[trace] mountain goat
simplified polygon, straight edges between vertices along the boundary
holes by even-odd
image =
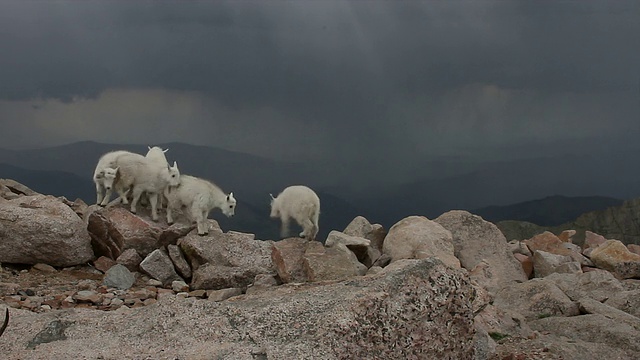
[[[148,159],[158,163],[159,164],[164,164],[169,165],[168,161],[165,155],[169,149],[163,149],[157,146],[152,147],[148,146],[148,153],[144,156]],[[157,202],[160,208],[164,207],[163,206],[164,201],[164,194],[160,192],[157,196]]]
[[[95,203],[103,206],[107,205],[111,196],[118,171],[117,166],[117,159],[121,156],[134,153],[122,150],[118,150],[102,155],[97,164],[94,172],[93,179],[96,186],[97,199]]]
[[[303,229],[299,236],[314,241],[319,229],[320,200],[314,191],[305,186],[299,185],[286,187],[275,199],[271,193],[271,218],[280,218],[282,223],[281,234],[283,238],[289,235],[289,222],[292,217]]]
[[[162,193],[167,186],[177,186],[180,182],[180,173],[176,162],[171,166],[167,165],[166,162],[159,162],[138,154],[122,154],[116,161],[117,175],[115,187],[122,200],[123,204],[128,204],[127,193],[132,187],[132,198],[130,210],[133,214],[137,212],[136,207],[142,193],[147,192],[152,209],[151,214],[154,221],[158,221],[157,208],[158,194]]]
[[[197,224],[197,230],[199,235],[205,235],[209,232],[205,221],[208,218],[209,212],[215,208],[220,208],[223,214],[231,218],[235,213],[236,201],[232,192],[227,195],[217,186],[206,180],[192,176],[186,175],[180,175],[180,184],[177,186],[170,186],[165,189],[164,194],[168,201],[167,208],[167,222],[170,224],[174,222],[172,215],[172,211],[186,207],[190,213],[191,221],[195,220]]]
[[[96,204],[103,206],[107,205],[111,196],[114,187],[114,183],[118,175],[117,163],[119,158],[123,155],[129,155],[134,153],[122,150],[118,150],[107,153],[101,156],[95,169],[93,177],[96,188],[97,199]],[[146,158],[158,164],[162,164],[169,165],[165,155],[168,149],[163,150],[162,148],[155,146],[157,147],[148,147]],[[158,195],[158,199],[161,200],[162,195]]]

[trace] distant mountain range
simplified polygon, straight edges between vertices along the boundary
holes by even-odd
[[[170,162],[177,161],[181,172],[211,180],[227,192],[233,191],[240,204],[234,218],[226,219],[217,210],[210,215],[221,223],[222,228],[254,233],[260,239],[278,239],[279,221],[269,219],[269,193],[276,194],[288,185],[305,184],[315,189],[321,199],[320,238],[324,238],[332,230],[342,230],[356,215],[363,215],[373,223],[379,223],[387,228],[408,215],[422,215],[432,218],[452,209],[464,209],[480,215],[490,221],[522,220],[544,225],[560,224],[573,219],[583,213],[618,205],[625,199],[640,197],[640,168],[629,165],[628,160],[615,154],[577,155],[566,154],[558,156],[486,162],[474,162],[464,158],[414,159],[416,180],[407,181],[407,172],[395,180],[392,172],[377,165],[375,161],[354,163],[286,162],[210,147],[176,143],[158,144],[169,149],[167,156]],[[81,199],[88,203],[95,202],[95,190],[91,177],[99,157],[109,151],[123,149],[145,154],[147,145],[119,145],[90,142],[80,142],[62,146],[31,150],[0,150],[0,178],[12,178],[42,193]]]

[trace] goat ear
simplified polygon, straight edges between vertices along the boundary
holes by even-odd
[[[173,166],[175,168],[177,168],[177,163],[178,162],[174,161]]]
[[[163,149],[163,153],[167,153],[169,149],[168,148],[164,150]]]
[[[229,196],[228,194],[228,198],[233,198],[234,197],[233,192],[230,192]]]
[[[274,196],[270,193],[269,196],[270,194],[271,200],[275,200]]]
[[[148,146],[148,150],[151,150],[151,148],[152,147]]]

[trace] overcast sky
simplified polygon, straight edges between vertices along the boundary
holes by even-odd
[[[494,149],[515,144],[568,139],[614,139],[620,135],[640,134],[640,1],[331,1],[327,0],[297,1],[52,1],[4,0],[0,4],[0,147],[11,148],[54,145],[86,140],[114,143],[152,144],[173,141],[207,145],[283,159],[316,158],[377,158],[391,162],[411,155],[450,154],[472,150]]]

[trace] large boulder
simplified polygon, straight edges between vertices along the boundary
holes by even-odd
[[[355,254],[342,243],[337,243],[330,247],[325,247],[319,242],[315,241],[309,243],[304,255],[304,266],[309,281],[336,280],[340,280],[356,276],[364,275],[367,271],[367,267],[363,264],[359,262]]]
[[[273,244],[271,257],[279,277],[283,283],[300,282],[305,282],[309,280],[304,265],[304,257],[309,241],[302,238],[292,237],[278,241]]]
[[[522,283],[513,283],[506,286],[497,293],[494,300],[494,306],[520,314],[529,320],[552,316],[574,316],[579,314],[579,308],[577,303],[573,301],[555,284],[545,278],[540,279],[535,279]]]
[[[233,301],[216,302],[177,297],[164,298],[153,306],[104,312],[98,316],[92,311],[52,312],[40,314],[19,310],[12,312],[10,330],[4,334],[0,343],[0,351],[6,359],[50,359],[103,358],[107,359],[142,358],[164,359],[175,358],[202,359],[467,359],[473,358],[473,316],[469,299],[474,298],[474,292],[463,270],[448,268],[436,259],[396,261],[378,274],[335,283],[313,283],[272,287],[269,291],[233,297]],[[61,340],[26,349],[26,345],[41,331],[54,323],[63,325]]]
[[[226,287],[246,287],[252,283],[257,274],[274,274],[276,270],[271,259],[273,241],[256,240],[253,234],[242,233],[231,231],[224,233],[220,230],[213,229],[207,236],[199,236],[194,230],[180,240],[180,247],[191,267],[193,276],[192,289],[209,289],[214,290]],[[206,268],[200,269],[206,264]]]
[[[115,206],[92,212],[89,216],[88,229],[94,239],[94,244],[98,243],[113,244],[108,246],[111,250],[111,259],[117,259],[121,252],[128,249],[134,249],[143,257],[147,256],[153,251],[167,244],[161,242],[160,237],[164,231],[160,224],[155,222],[148,218],[137,215],[122,207]],[[101,254],[99,255],[109,256],[109,254]]]
[[[488,290],[494,292],[507,283],[517,281],[522,282],[528,279],[521,264],[513,255],[511,248],[502,232],[493,224],[481,218],[466,211],[456,210],[444,214],[433,220],[452,233],[455,255],[459,260],[462,267],[471,270],[483,261],[490,265],[492,274],[495,278],[496,287]]]
[[[35,264],[44,263],[54,266],[66,267],[86,263],[94,258],[94,253],[91,246],[91,239],[83,221],[71,208],[55,197],[43,195],[33,195],[31,196],[21,196],[17,198],[0,202],[0,262],[5,263]]]
[[[628,248],[620,241],[616,240],[607,240],[606,242],[594,249],[591,253],[591,259],[597,267],[610,271],[621,278],[640,278],[640,255],[630,252]]]
[[[383,243],[383,253],[391,256],[391,262],[397,261],[403,259],[422,259],[430,257],[437,257],[446,265],[456,268],[460,268],[460,263],[454,254],[454,247],[451,232],[438,223],[421,216],[411,216],[399,221],[391,227]]]

